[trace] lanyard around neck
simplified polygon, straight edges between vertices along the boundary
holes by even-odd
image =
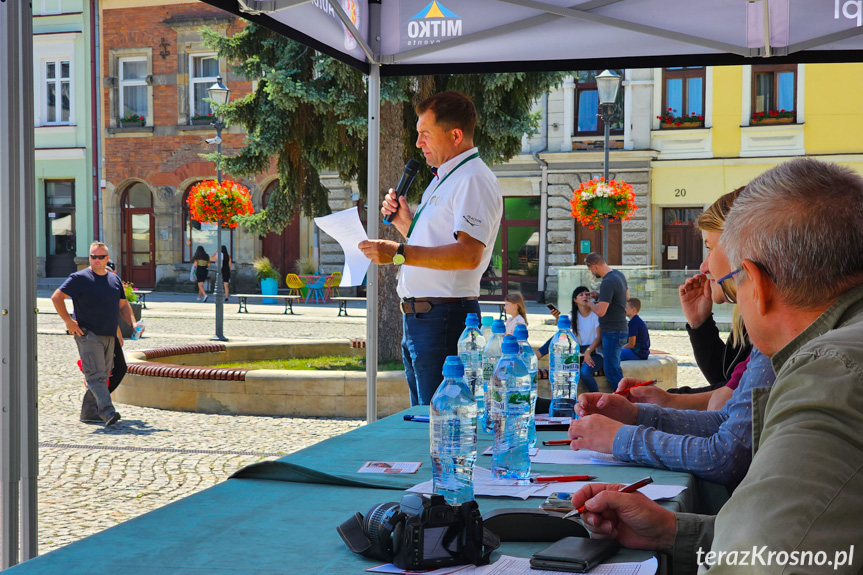
[[[474,153],[463,160],[444,176],[435,187],[432,193],[432,197],[437,189],[445,182],[448,177],[464,164],[473,159],[479,157],[479,152]],[[408,232],[407,237],[409,239],[417,221],[425,207],[429,204],[426,201],[418,210],[413,218]]]

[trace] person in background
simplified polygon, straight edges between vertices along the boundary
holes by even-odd
[[[229,284],[231,277],[231,269],[232,263],[230,255],[225,245],[221,245],[222,261],[221,275],[224,289],[225,302],[229,301]],[[210,263],[217,263],[218,257],[218,252],[214,252],[210,259]]]
[[[598,300],[595,304],[589,297],[586,302],[590,308],[599,318],[599,324],[601,331],[603,354],[603,368],[607,379],[612,388],[616,388],[623,377],[620,365],[621,350],[628,340],[628,327],[625,310],[628,292],[626,279],[622,273],[610,267],[598,253],[590,253],[585,259],[585,263],[589,271],[597,278],[602,278]]]
[[[526,311],[524,300],[521,294],[513,292],[504,297],[504,307],[506,314],[510,316],[506,321],[505,326],[507,335],[512,335],[515,326],[520,324],[527,326]]]
[[[108,426],[116,424],[120,419],[120,414],[114,409],[106,383],[113,366],[114,347],[120,314],[129,325],[134,325],[135,321],[120,278],[107,270],[109,251],[103,242],[93,242],[89,249],[89,267],[70,275],[51,297],[55,309],[65,324],[67,332],[75,337],[88,389],[97,401],[97,417]],[[70,317],[65,302],[66,298],[72,298],[75,318]]]
[[[115,337],[113,359],[113,364],[108,381],[108,391],[110,395],[119,386],[127,371],[127,365],[124,354],[123,348],[124,340],[119,326],[118,326]],[[98,408],[96,398],[88,387],[83,399],[79,420],[86,423],[99,422],[103,421],[98,417]],[[111,272],[116,274],[116,264],[110,259],[105,267]]]
[[[196,280],[199,292],[198,294],[197,301],[202,302],[206,302],[208,298],[204,287],[204,283],[207,279],[208,275],[208,267],[210,262],[210,258],[207,253],[201,245],[198,245],[192,259],[195,266]]]
[[[646,360],[650,352],[650,341],[648,329],[644,321],[637,315],[640,311],[641,307],[641,301],[637,298],[630,298],[627,302],[626,310],[626,315],[629,320],[629,334],[627,343],[623,347],[621,353],[621,361],[636,360]]]

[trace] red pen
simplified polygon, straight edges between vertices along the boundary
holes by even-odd
[[[634,483],[625,486],[619,489],[618,492],[623,493],[631,493],[649,484],[653,483],[652,477],[646,477]],[[587,511],[586,506],[584,505],[575,510],[568,513],[564,516],[564,519],[576,515],[580,515]]]
[[[546,440],[542,442],[543,447],[544,446],[563,445],[570,445],[572,440],[567,439],[565,440]]]
[[[529,479],[531,483],[565,482],[576,481],[590,481],[596,479],[596,476],[582,475],[573,475],[569,476],[541,476]]]
[[[624,390],[620,391],[616,391],[613,393],[621,395],[626,393],[630,390],[634,388],[639,387],[650,385],[656,383],[656,380],[649,380],[629,387]]]

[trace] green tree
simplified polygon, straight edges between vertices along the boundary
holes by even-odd
[[[299,208],[307,217],[329,214],[328,193],[318,177],[322,170],[336,171],[344,181],[356,181],[362,197],[366,198],[367,150],[367,80],[361,73],[340,62],[260,26],[252,24],[230,38],[205,30],[205,41],[233,65],[236,73],[259,82],[254,92],[225,106],[221,111],[228,122],[241,124],[247,133],[246,147],[233,157],[206,156],[209,160],[220,162],[227,174],[248,175],[264,172],[275,162],[280,182],[264,210],[241,219],[240,224],[258,234],[282,231]],[[425,164],[421,152],[415,147],[416,133],[413,106],[428,95],[455,88],[473,96],[479,119],[474,139],[484,161],[490,165],[503,163],[520,152],[522,135],[536,133],[541,113],[531,113],[532,103],[563,79],[564,73],[530,73],[450,75],[382,78],[380,195],[397,182],[406,161],[412,157]],[[395,272],[390,266],[379,267],[380,325],[388,326],[378,342],[380,360],[400,358],[401,320],[395,301]],[[428,170],[421,170],[408,198],[416,201],[432,177]],[[381,226],[381,238],[398,239],[390,226]],[[369,217],[376,217],[380,206],[369,206]]]

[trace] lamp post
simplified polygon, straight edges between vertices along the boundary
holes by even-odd
[[[615,103],[620,83],[620,76],[609,70],[605,70],[596,77],[599,105],[599,115],[603,121],[604,133],[604,176],[605,182],[609,182],[609,159],[610,125],[613,114],[616,108]],[[602,249],[603,259],[608,263],[608,220],[607,216],[603,218]]]
[[[217,341],[228,341],[223,333],[224,313],[224,293],[222,287],[222,270],[223,260],[221,230],[222,232],[221,218],[217,222],[217,261],[216,280],[214,288],[214,292],[216,315],[216,333],[210,340]],[[213,142],[217,144],[217,155],[221,156],[221,132],[225,126],[219,109],[229,101],[230,90],[222,84],[222,77],[218,76],[215,84],[208,88],[208,96],[215,106],[216,118],[212,125],[216,128],[216,137]],[[221,185],[222,177],[220,165],[217,161],[217,183]],[[207,143],[212,143],[209,139]]]

